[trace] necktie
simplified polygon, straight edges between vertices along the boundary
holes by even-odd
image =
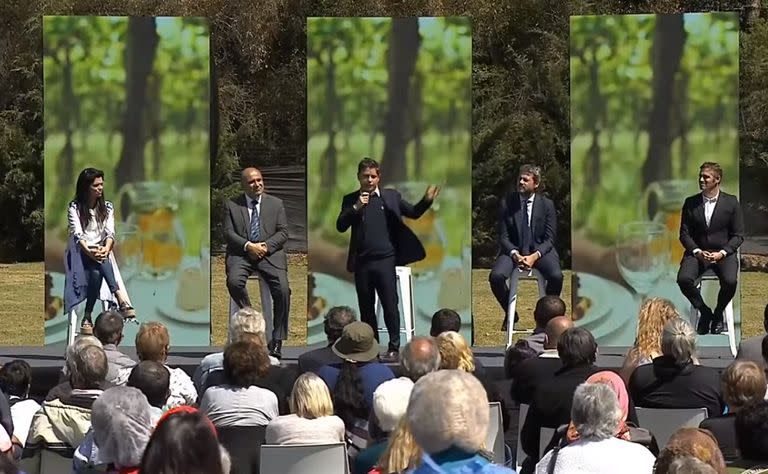
[[[258,210],[257,206],[258,204],[258,200],[252,200],[252,212],[250,226],[250,242],[259,242],[260,236],[260,222]]]
[[[521,249],[526,255],[531,251],[533,242],[531,230],[529,223],[528,205],[529,201],[527,198],[521,201],[523,223],[522,230],[522,236]]]

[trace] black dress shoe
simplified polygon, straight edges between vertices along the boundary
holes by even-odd
[[[724,330],[724,324],[722,320],[717,320],[719,321],[712,321],[710,329],[710,333],[716,335],[722,334]]]
[[[269,355],[278,359],[282,358],[281,350],[282,342],[281,340],[272,340],[268,345]]]
[[[697,334],[701,335],[705,335],[709,333],[710,327],[713,317],[712,313],[710,309],[706,307],[700,311],[700,317],[696,328]]]
[[[399,360],[399,352],[395,350],[390,349],[384,354],[380,356],[381,361],[387,363],[397,363]]]
[[[501,327],[501,331],[507,331],[508,325],[508,319],[506,315],[505,315],[503,319]],[[515,324],[519,322],[519,315],[516,310],[514,317],[514,322]]]

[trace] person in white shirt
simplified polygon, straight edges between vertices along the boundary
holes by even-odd
[[[23,449],[26,443],[27,436],[34,414],[39,410],[40,406],[35,400],[27,398],[31,384],[31,367],[25,360],[14,360],[0,367],[0,388],[8,395],[13,423],[13,437]]]

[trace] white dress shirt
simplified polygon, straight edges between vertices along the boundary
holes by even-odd
[[[531,227],[532,209],[535,196],[535,193],[528,196],[527,200],[521,196],[520,197],[521,207],[525,203],[527,211],[528,226]],[[510,256],[514,256],[516,254],[521,254],[517,249],[511,250]],[[540,252],[536,251],[533,253],[538,253],[540,258],[541,256]],[[532,229],[531,231],[531,237],[532,235]]]
[[[719,191],[718,194],[711,198],[706,196],[702,193],[705,221],[708,228],[716,205],[719,198]],[[697,248],[692,251],[694,255],[698,254],[702,250],[699,248]],[[727,256],[727,252],[724,250],[720,250],[720,252],[723,256],[723,257]]]
[[[249,218],[249,224],[248,228],[250,232],[250,222],[252,218],[253,209],[253,205],[254,201],[256,201],[256,207],[259,216],[261,216],[261,204],[263,199],[263,195],[259,196],[258,202],[253,199],[246,194],[246,198],[247,210]],[[243,248],[247,251],[247,245],[252,242],[247,240]]]

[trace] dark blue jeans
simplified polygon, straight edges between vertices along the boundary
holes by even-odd
[[[102,282],[102,279],[106,280],[109,290],[113,294],[119,290],[115,277],[113,268],[109,259],[105,259],[101,264],[92,259],[81,251],[81,256],[86,275],[88,288],[86,295],[86,299],[85,314],[91,314],[99,295]]]

